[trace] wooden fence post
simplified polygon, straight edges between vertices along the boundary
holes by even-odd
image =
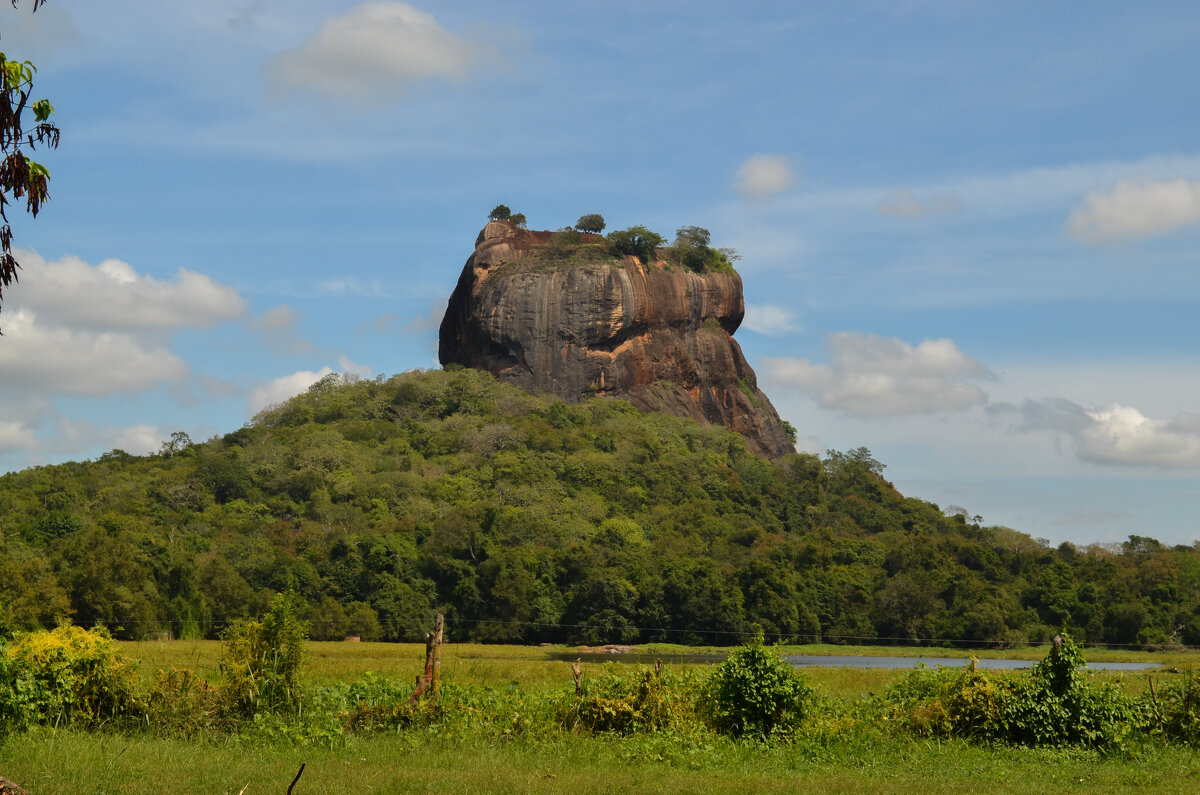
[[[432,680],[432,693],[434,701],[438,700],[440,688],[441,647],[443,639],[444,619],[443,614],[437,614],[433,641]]]
[[[440,686],[440,653],[443,636],[444,616],[439,613],[436,618],[435,630],[426,634],[426,654],[424,676],[417,676],[417,686],[406,705],[412,706],[432,684],[434,698],[436,699]]]

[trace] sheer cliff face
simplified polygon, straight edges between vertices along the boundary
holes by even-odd
[[[569,402],[600,394],[626,399],[643,411],[660,411],[723,425],[743,436],[751,452],[772,458],[794,450],[768,398],[757,388],[756,377],[732,335],[743,319],[744,307],[740,275],[719,273],[698,274],[676,266],[669,270],[658,264],[643,265],[634,258],[558,263],[545,250],[551,234],[519,230],[504,222],[491,222],[482,231],[452,295],[440,329],[440,361],[489,370],[500,378],[535,392],[549,392]]]

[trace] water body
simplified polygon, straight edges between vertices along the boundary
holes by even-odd
[[[830,667],[908,669],[922,665],[926,667],[967,667],[970,663],[969,658],[829,655],[784,655],[784,659],[795,667]],[[709,664],[722,662],[727,655],[716,653],[679,654],[650,654],[638,652],[622,653],[589,652],[585,653],[552,652],[551,659],[567,661],[581,660],[590,663],[603,663],[607,662],[649,665],[660,659],[664,664]],[[1159,663],[1117,662],[1091,662],[1086,667],[1093,670],[1137,671],[1157,668]],[[1024,669],[1032,667],[1036,661],[1009,659],[978,659],[978,668],[1004,670]]]
[[[914,668],[921,664],[927,667],[968,667],[971,660],[962,658],[930,657],[850,656],[820,655],[785,655],[784,659],[796,667],[840,667],[901,669]],[[1029,660],[979,658],[976,666],[981,669],[1003,669],[1007,670],[1031,668],[1037,661]],[[1086,667],[1092,670],[1122,670],[1131,671],[1158,668],[1158,663],[1116,662],[1089,662]]]

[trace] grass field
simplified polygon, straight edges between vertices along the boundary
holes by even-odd
[[[40,730],[0,745],[0,771],[35,793],[239,793],[245,788],[246,795],[284,792],[302,762],[307,766],[294,793],[495,792],[575,793],[732,792],[962,793],[966,792],[1059,793],[1149,792],[1165,795],[1200,791],[1200,758],[1189,748],[1148,747],[1123,758],[1105,758],[1090,752],[981,747],[964,742],[939,742],[880,737],[867,744],[837,748],[782,746],[772,748],[722,741],[699,747],[635,738],[564,738],[547,742],[458,742],[397,735],[351,739],[337,750],[196,743]]]
[[[450,643],[443,645],[442,662],[443,679],[448,682],[482,685],[499,689],[514,687],[531,692],[571,685],[570,665],[557,657],[575,650],[567,647],[540,647]],[[423,669],[424,644],[309,642],[304,677],[313,684],[329,684],[352,679],[370,672],[382,677],[410,680]],[[124,653],[141,663],[140,673],[150,678],[158,668],[188,667],[213,682],[220,680],[217,668],[219,641],[172,641],[119,642]],[[1111,662],[1153,662],[1163,668],[1146,672],[1102,672],[1096,675],[1103,680],[1123,683],[1131,692],[1140,693],[1147,685],[1149,675],[1159,679],[1200,667],[1200,651],[1163,652],[1087,650],[1087,659]],[[875,656],[924,656],[1040,660],[1048,652],[1046,648],[968,652],[946,649],[818,645],[780,647],[784,653],[820,655]],[[836,698],[851,698],[879,691],[904,671],[900,670],[814,667],[803,671],[824,694]],[[666,656],[694,653],[726,653],[728,649],[655,644],[636,648],[638,652]],[[601,664],[584,664],[585,674],[602,670]],[[611,665],[622,665],[622,655],[613,654]]]
[[[329,746],[233,737],[185,741],[141,735],[35,729],[0,742],[0,773],[35,793],[276,793],[285,791],[301,763],[307,765],[294,793],[358,792],[799,792],[1121,792],[1188,793],[1200,791],[1200,759],[1192,748],[1148,741],[1111,757],[1089,750],[1032,749],[914,738],[879,726],[851,733],[826,732],[771,746],[705,734],[582,735],[559,731],[525,734],[443,733],[425,727],[372,735],[349,734]],[[443,650],[443,681],[500,691],[542,692],[572,688],[570,666],[560,658],[565,648],[447,644]],[[312,685],[346,682],[367,673],[410,682],[423,666],[423,644],[309,643],[303,678]],[[121,643],[122,651],[140,662],[140,674],[148,681],[160,667],[188,667],[216,681],[219,644],[206,641]],[[818,692],[829,699],[850,702],[881,691],[903,671],[829,667],[803,670]],[[1089,659],[1159,662],[1164,668],[1150,672],[1101,674],[1139,693],[1152,675],[1158,683],[1196,665],[1197,653],[1088,652]],[[894,654],[897,648],[828,646],[786,648],[793,653]],[[976,654],[1040,660],[1044,648]],[[674,646],[639,648],[665,657],[695,650]],[[599,675],[607,665],[584,665],[585,677]],[[942,650],[918,649],[920,656],[956,656]]]

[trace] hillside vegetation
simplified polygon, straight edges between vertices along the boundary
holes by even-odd
[[[51,626],[64,616],[83,626],[105,625],[118,637],[216,637],[231,620],[262,614],[272,594],[293,586],[315,638],[418,639],[439,610],[455,639],[514,642],[674,642],[734,644],[761,628],[769,639],[994,644],[1040,643],[1064,627],[1086,644],[1200,644],[1200,551],[1134,536],[1125,545],[1051,548],[1009,528],[979,526],[896,491],[866,448],[825,458],[793,454],[773,463],[751,456],[737,435],[601,398],[574,404],[538,399],[483,372],[452,368],[349,383],[334,375],[235,432],[197,444],[176,433],[157,455],[138,457],[114,450],[95,461],[42,467],[0,477],[0,622],[7,630]]]

